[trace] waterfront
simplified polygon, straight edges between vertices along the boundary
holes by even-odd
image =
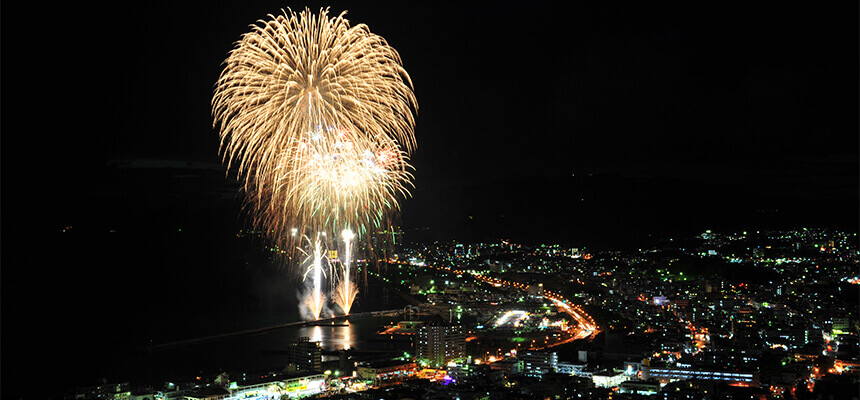
[[[376,340],[381,326],[397,321],[399,317],[351,317],[348,324],[339,322],[334,325],[304,326],[294,326],[251,335],[237,335],[167,348],[157,348],[158,343],[151,343],[155,349],[136,348],[122,360],[116,360],[118,364],[124,366],[125,372],[105,378],[116,381],[128,380],[154,383],[221,372],[240,373],[252,373],[279,370],[285,367],[283,352],[288,344],[306,337],[319,342],[324,351],[331,352],[343,349],[379,351],[389,350],[396,351],[409,344]],[[375,296],[362,297],[353,310],[354,314],[379,310],[403,308],[406,304],[404,300],[387,289],[372,282],[367,290]],[[286,315],[267,313],[243,314],[238,310],[228,315],[243,322],[242,329],[263,328],[301,320],[297,311]],[[181,339],[196,339],[187,337]]]
[[[394,317],[361,317],[352,319],[349,324],[292,327],[255,336],[235,337],[138,354],[138,358],[145,359],[148,371],[131,371],[131,377],[148,377],[148,381],[157,382],[210,374],[222,371],[232,373],[252,373],[273,371],[283,369],[286,365],[283,353],[289,343],[297,341],[304,337],[320,342],[322,349],[326,352],[333,352],[342,349],[368,351],[402,351],[410,347],[410,343],[379,340],[377,333],[381,326],[398,320]],[[330,357],[324,355],[324,361]]]
[[[71,260],[88,260],[87,268],[61,269],[45,281],[40,271],[25,268],[9,269],[4,277],[16,282],[31,282],[38,290],[26,290],[28,309],[38,311],[5,313],[4,317],[14,329],[4,332],[4,342],[27,344],[23,346],[9,346],[3,358],[16,368],[4,368],[4,398],[59,396],[77,387],[97,385],[103,381],[163,384],[164,380],[192,377],[202,373],[239,370],[278,369],[286,366],[277,354],[286,344],[303,336],[317,336],[325,349],[335,350],[347,344],[351,347],[368,347],[365,341],[375,333],[377,322],[384,324],[391,321],[358,320],[348,327],[312,329],[299,327],[262,335],[236,338],[150,353],[145,348],[158,344],[278,325],[301,320],[296,289],[302,283],[291,271],[270,260],[256,244],[224,231],[186,230],[129,230],[93,232],[75,230],[44,235],[41,242],[33,241],[20,250],[39,256],[39,261],[54,265],[65,265]],[[403,299],[371,281],[367,290],[362,285],[353,313],[401,308],[407,305]],[[63,372],[46,383],[40,372],[47,366]],[[12,260],[26,266],[26,260]]]

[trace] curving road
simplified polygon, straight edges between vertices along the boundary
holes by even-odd
[[[595,335],[600,332],[592,317],[587,314],[578,306],[571,303],[560,294],[552,291],[544,290],[544,297],[551,300],[555,305],[573,318],[578,324],[572,336],[565,340],[554,343],[550,347],[569,342],[574,340],[587,338]],[[469,275],[478,280],[497,286],[508,286],[527,291],[530,286],[521,283],[504,280],[471,273],[466,271],[444,267],[430,266],[427,267],[460,275]]]

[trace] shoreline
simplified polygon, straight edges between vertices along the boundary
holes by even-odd
[[[402,313],[403,309],[395,309],[393,310],[386,310],[365,312],[353,314],[329,317],[316,320],[298,321],[260,328],[249,329],[238,331],[195,338],[181,340],[147,346],[146,351],[151,353],[159,351],[215,341],[236,337],[253,336],[272,333],[295,327],[310,326],[344,326],[336,322],[347,321],[352,318],[395,316]]]

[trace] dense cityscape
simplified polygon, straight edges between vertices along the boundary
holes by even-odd
[[[166,382],[138,385],[122,382],[76,389],[68,398],[132,400],[199,399],[270,399],[305,397],[344,399],[409,398],[438,399],[541,398],[564,399],[736,399],[741,398],[786,399],[856,398],[860,372],[858,337],[858,262],[857,233],[801,228],[793,231],[705,232],[693,237],[666,238],[636,251],[592,251],[587,248],[552,245],[527,246],[506,240],[478,243],[397,244],[401,231],[376,236],[392,240],[391,254],[377,262],[358,261],[370,278],[410,303],[403,310],[381,310],[309,322],[317,327],[349,325],[349,319],[370,318],[377,322],[375,337],[361,339],[339,349],[323,349],[318,336],[285,343],[280,355],[284,368],[271,371],[236,371],[223,368]],[[384,342],[384,351],[362,351],[362,341]]]

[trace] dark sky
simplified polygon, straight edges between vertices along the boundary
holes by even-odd
[[[520,199],[527,192],[541,198],[583,197],[573,187],[584,184],[613,199],[632,196],[631,185],[652,188],[651,179],[693,195],[684,204],[738,189],[746,198],[765,199],[741,206],[743,212],[765,208],[774,196],[803,209],[838,203],[839,212],[819,222],[830,225],[845,211],[856,227],[858,160],[858,38],[856,5],[801,7],[785,5],[711,4],[568,5],[564,2],[331,2],[333,14],[347,8],[350,21],[366,23],[399,51],[412,78],[419,103],[414,198],[404,202],[404,227],[446,226],[446,234],[457,231],[472,213],[492,222],[523,207],[553,209],[564,215],[565,202]],[[8,204],[11,193],[28,193],[27,204],[75,192],[86,198],[97,185],[102,192],[114,190],[102,179],[103,168],[116,160],[148,159],[219,163],[217,133],[211,127],[209,100],[225,55],[251,22],[288,5],[300,10],[306,4],[272,1],[231,3],[146,2],[105,7],[96,4],[58,3],[27,15],[7,13],[4,17],[4,179]],[[660,191],[623,201],[663,204]],[[684,212],[707,215],[708,209],[691,209]],[[490,197],[487,188],[507,188]],[[529,222],[516,229],[537,229]],[[312,10],[329,4],[311,3]]]
[[[350,21],[366,24],[398,50],[413,81],[419,104],[413,198],[403,201],[402,225],[414,239],[480,239],[500,237],[614,248],[653,235],[771,227],[822,226],[858,230],[858,11],[856,2],[824,4],[702,2],[569,5],[565,2],[353,2],[330,3],[333,14],[347,8]],[[287,6],[302,10],[306,4],[277,1],[195,2],[155,1],[151,2],[27,2],[22,10],[5,6],[2,18],[2,246],[4,395],[13,381],[25,388],[44,384],[38,372],[45,362],[70,372],[57,387],[92,383],[96,376],[126,376],[114,363],[98,356],[165,333],[143,323],[171,314],[173,334],[182,337],[188,321],[173,309],[214,310],[242,301],[202,295],[201,288],[222,294],[235,287],[258,293],[240,246],[231,238],[242,223],[234,176],[226,177],[218,155],[217,132],[211,128],[210,99],[226,53],[254,21]],[[76,236],[59,236],[67,224],[81,233]],[[101,362],[90,369],[75,364],[85,359]]]

